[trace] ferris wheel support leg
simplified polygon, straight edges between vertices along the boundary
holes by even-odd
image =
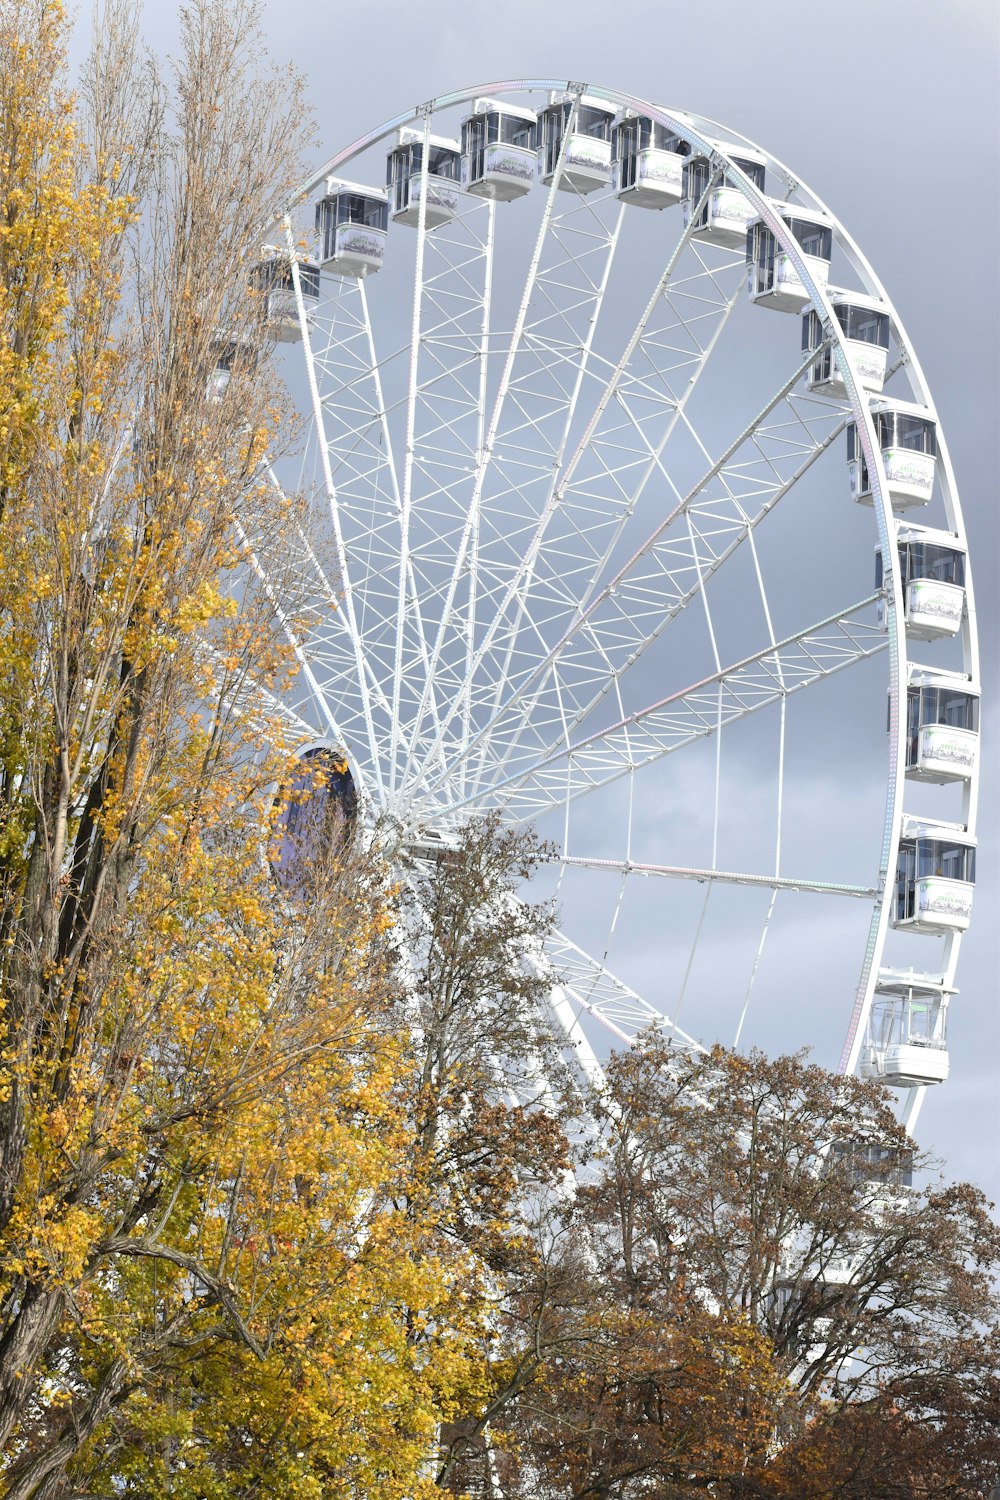
[[[915,1134],[916,1125],[926,1092],[926,1086],[921,1086],[908,1090],[904,1104],[900,1112],[900,1122],[911,1136]]]

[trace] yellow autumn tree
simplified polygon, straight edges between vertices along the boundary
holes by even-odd
[[[183,11],[176,74],[164,79],[141,53],[132,7],[109,2],[78,99],[66,91],[66,15],[57,0],[0,0],[0,980],[0,1494],[8,1500],[51,1500],[70,1494],[354,1496],[383,1500],[430,1493],[427,1458],[440,1424],[476,1402],[483,1315],[466,1292],[474,1256],[411,1210],[412,1114],[406,1108],[408,1061],[395,1011],[385,873],[339,839],[312,860],[307,901],[275,877],[270,860],[289,801],[323,791],[288,776],[292,745],[270,696],[292,669],[268,599],[247,564],[247,537],[278,536],[293,520],[261,473],[289,422],[251,275],[262,232],[297,180],[308,129],[297,79],[264,66],[253,0],[194,0]],[[241,351],[222,400],[212,381],[221,342]]]

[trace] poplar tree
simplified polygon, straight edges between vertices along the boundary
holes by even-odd
[[[277,503],[262,458],[280,448],[290,420],[253,276],[263,234],[298,182],[310,129],[298,78],[268,65],[252,0],[196,0],[181,9],[178,61],[165,76],[142,51],[134,8],[109,0],[76,99],[68,92],[65,15],[58,0],[0,0],[0,1339],[0,1491],[7,1500],[49,1500],[74,1494],[418,1497],[429,1489],[420,1472],[455,1388],[470,1383],[470,1326],[460,1295],[466,1261],[445,1256],[400,1204],[412,1159],[404,1090],[408,1071],[386,930],[391,919],[383,870],[337,840],[315,854],[306,901],[275,882],[269,857],[294,749],[275,706],[291,666],[269,600],[255,584],[246,539],[279,538],[306,511]],[[427,1326],[416,1346],[407,1312]],[[215,371],[230,365],[223,399]]]

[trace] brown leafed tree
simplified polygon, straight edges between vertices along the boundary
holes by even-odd
[[[596,1112],[603,1128],[604,1154],[573,1194],[550,1199],[539,1225],[534,1275],[511,1285],[495,1328],[493,1405],[452,1472],[451,1483],[510,1500],[631,1500],[709,1495],[820,1500],[882,1495],[892,1500],[982,1500],[1000,1477],[1000,1307],[997,1296],[1000,1232],[976,1189],[937,1186],[876,1087],[834,1076],[798,1058],[679,1053],[655,1036],[611,1062]]]

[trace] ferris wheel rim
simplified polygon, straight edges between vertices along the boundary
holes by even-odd
[[[552,90],[591,94],[623,109],[633,109],[667,126],[711,158],[723,161],[731,177],[792,262],[823,321],[826,333],[843,354],[843,342],[826,286],[817,283],[797,243],[766,194],[745,178],[709,130],[717,131],[732,145],[762,151],[748,137],[703,116],[676,113],[627,93],[569,80],[529,79],[491,82],[439,96],[384,123],[339,152],[297,190],[292,206],[354,157],[408,124],[428,121],[438,111],[471,101],[477,97]],[[901,693],[905,695],[907,655],[905,630],[898,628],[903,602],[897,568],[893,568],[887,600],[890,710],[890,761],[876,904],[842,1067],[849,1071],[854,1064],[874,990],[888,925],[892,891],[891,878],[900,841],[904,781],[903,738],[899,731]],[[837,243],[843,248],[869,291],[883,300],[919,395],[933,419],[937,414],[921,369],[894,305],[855,241],[817,195],[791,173],[770,152],[762,152],[769,164],[809,199],[808,204],[829,217]],[[896,518],[893,512],[868,400],[855,379],[849,357],[843,360],[844,381],[871,477],[876,525],[884,557],[893,555]],[[949,522],[961,544],[965,539],[950,460],[942,433],[942,483]],[[966,582],[969,621],[964,638],[965,658],[975,679],[976,643],[971,578]],[[974,833],[977,775],[971,777],[966,803],[968,831]],[[952,979],[959,938],[950,941],[945,971]]]

